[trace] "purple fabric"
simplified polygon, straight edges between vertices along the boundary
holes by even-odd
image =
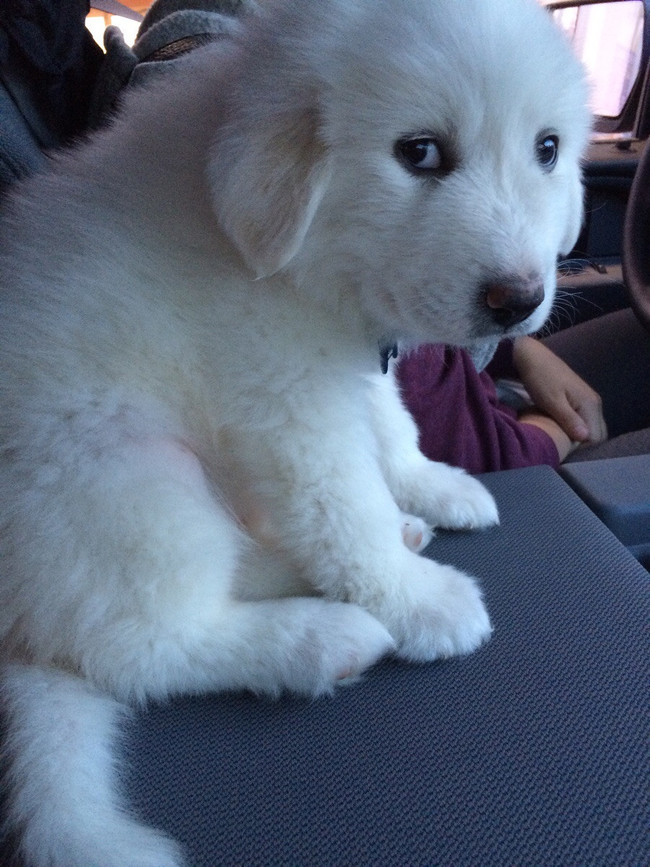
[[[543,464],[557,468],[559,464],[558,452],[551,438],[540,429],[519,422],[513,410],[499,402],[493,380],[487,372],[478,373],[465,350],[440,346],[426,345],[400,357],[397,367],[397,378],[405,404],[417,423],[420,433],[420,448],[428,458],[462,467],[473,474]],[[506,373],[509,367],[509,354],[507,344],[498,354],[488,369]]]

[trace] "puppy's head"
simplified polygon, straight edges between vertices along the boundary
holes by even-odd
[[[404,0],[398,5],[388,0],[265,0],[264,13],[248,22],[238,53],[237,80],[228,96],[225,122],[217,138],[211,160],[211,180],[219,221],[258,276],[288,268],[308,285],[322,287],[323,301],[341,292],[355,298],[377,336],[464,345],[536,329],[545,321],[554,300],[556,257],[572,248],[583,216],[580,160],[590,126],[583,73],[563,37],[535,0]]]

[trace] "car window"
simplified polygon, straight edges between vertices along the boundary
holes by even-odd
[[[597,116],[614,118],[620,115],[631,92],[639,72],[642,52],[644,15],[644,5],[642,0],[621,0],[621,2],[598,3],[554,9],[552,14],[572,42],[575,50],[586,66],[592,86],[592,109]]]

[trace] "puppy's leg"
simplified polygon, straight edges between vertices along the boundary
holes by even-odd
[[[276,560],[251,551],[253,544],[218,500],[197,458],[182,440],[161,436],[122,442],[68,461],[52,487],[44,484],[37,494],[33,485],[19,534],[31,520],[34,537],[40,532],[41,543],[14,553],[13,574],[49,576],[38,589],[38,602],[27,578],[12,606],[24,609],[17,614],[16,641],[32,647],[37,658],[66,660],[99,685],[123,699],[163,698],[170,694],[225,689],[249,689],[274,695],[286,689],[311,696],[329,691],[338,679],[361,671],[393,646],[385,629],[362,609],[315,598],[263,599],[278,592]],[[239,584],[255,585],[257,593],[238,597]],[[42,501],[37,512],[32,508],[39,495]]]
[[[370,395],[377,437],[379,441],[382,466],[387,482],[400,507],[424,518],[434,526],[451,529],[473,529],[489,527],[498,523],[498,511],[493,497],[480,482],[460,469],[426,459],[419,450],[417,427],[402,403],[393,375],[390,371],[385,375],[372,376]]]
[[[119,703],[99,693],[97,687],[123,701],[162,699],[175,694],[241,689],[276,695],[284,689],[310,696],[331,692],[337,682],[348,681],[395,646],[384,625],[359,606],[317,598],[240,601],[233,596],[240,570],[256,566],[258,584],[265,581],[263,556],[241,556],[247,540],[232,517],[218,504],[194,454],[174,438],[159,438],[69,457],[45,462],[28,497],[15,509],[8,555],[15,594],[5,600],[4,620],[11,608],[14,620],[12,638],[18,653],[25,648],[42,665],[7,667],[2,691],[10,722],[7,753],[9,768],[9,831],[21,837],[28,863],[55,867],[177,867],[182,862],[172,842],[125,815],[115,786],[113,737],[121,714]],[[50,659],[83,677],[46,668]],[[20,547],[17,542],[30,537],[40,544]]]
[[[399,509],[385,481],[376,453],[376,445],[367,421],[349,404],[336,413],[337,429],[321,430],[319,437],[302,437],[299,427],[292,431],[292,437],[267,438],[266,447],[275,451],[271,463],[281,467],[279,478],[292,480],[291,485],[276,484],[275,499],[266,506],[273,518],[274,534],[282,548],[324,595],[361,605],[383,623],[397,643],[400,656],[421,661],[472,651],[490,635],[490,622],[475,582],[451,567],[438,564],[414,554],[404,543],[403,532],[406,515]]]

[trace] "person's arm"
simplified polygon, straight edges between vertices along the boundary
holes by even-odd
[[[397,376],[404,403],[418,425],[420,450],[429,458],[463,468],[472,473],[478,473],[544,464],[559,467],[558,452],[553,440],[547,433],[531,424],[521,424],[514,410],[500,403],[492,379],[486,372],[478,373],[468,353],[463,350],[440,346],[426,345],[402,354],[397,365]]]
[[[520,413],[518,419],[520,423],[534,427],[542,431],[550,437],[554,444],[558,453],[559,461],[561,463],[580,445],[580,441],[572,441],[559,424],[554,419],[549,416],[531,409]]]
[[[521,413],[518,419],[523,423],[533,425],[543,430],[552,438],[562,462],[580,443],[596,443],[607,439],[607,430],[602,410],[602,403],[599,395],[567,365],[542,343],[534,338],[523,336],[515,341],[513,349],[513,361],[519,377],[531,397],[534,407]]]

